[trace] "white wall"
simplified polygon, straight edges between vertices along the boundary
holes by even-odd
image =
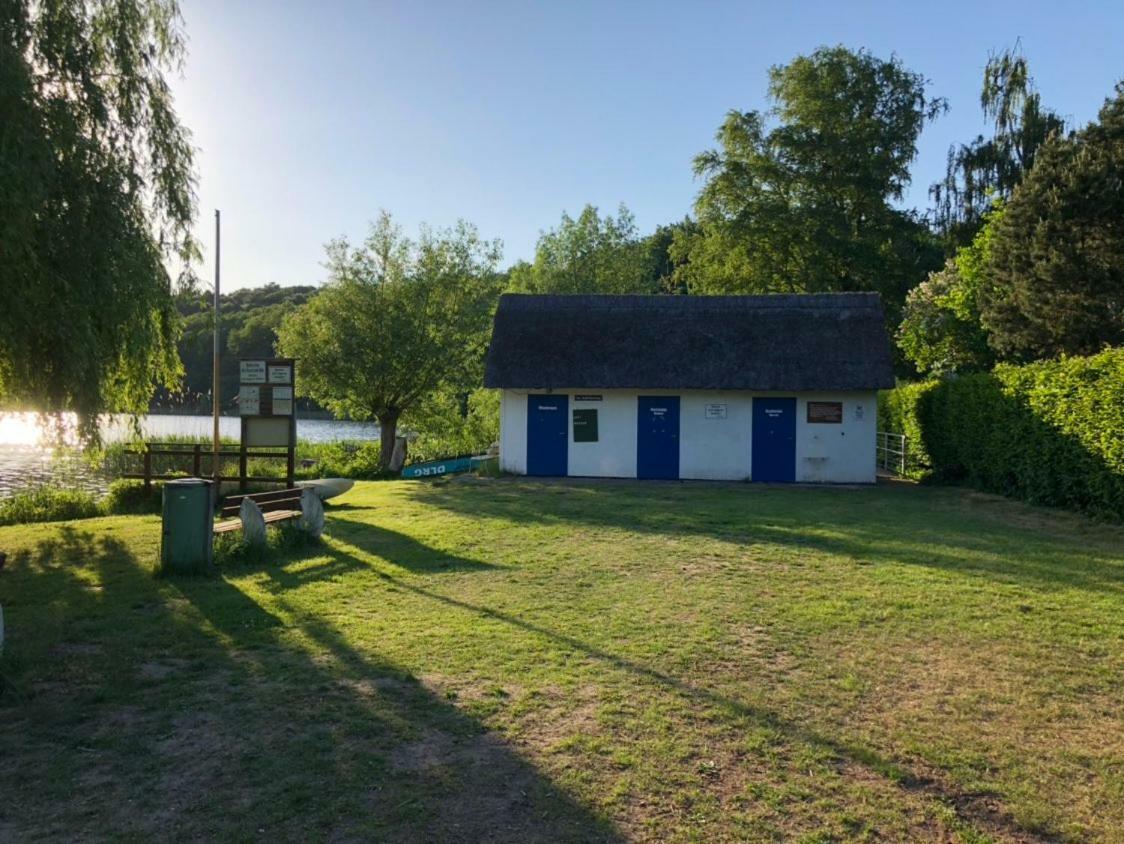
[[[527,468],[526,457],[528,391],[503,390],[501,394],[500,421],[500,470],[516,474],[526,474]]]
[[[572,476],[597,477],[635,477],[637,473],[637,419],[638,405],[636,393],[625,391],[575,391],[570,393],[568,472]],[[573,442],[573,412],[575,408],[598,409],[598,442]],[[602,401],[577,401],[575,395],[602,395]]]
[[[680,407],[680,477],[684,479],[749,480],[751,472],[751,453],[750,442],[752,418],[752,402],[750,394],[739,392],[686,392],[681,394]],[[708,405],[725,406],[726,418],[707,418],[706,410]]]
[[[877,396],[874,391],[867,393],[841,393],[797,394],[796,481],[801,482],[858,483],[874,483],[876,475]],[[807,423],[807,405],[809,401],[843,401],[843,420],[841,424]]]
[[[607,477],[636,477],[637,396],[642,395],[680,395],[680,477],[684,479],[747,480],[751,477],[752,396],[790,396],[794,393],[769,393],[644,390],[603,390],[569,389],[551,391],[569,396],[570,408],[598,408],[599,441],[595,443],[574,443],[571,411],[569,421],[568,467],[570,476]],[[797,482],[872,483],[875,479],[876,392],[797,393],[796,456],[796,478]],[[503,471],[526,474],[527,395],[548,392],[544,390],[504,390],[501,399],[500,465]],[[844,421],[839,424],[807,423],[807,401],[842,401]],[[706,405],[725,404],[726,418],[706,418]],[[576,402],[575,394],[603,396],[600,402]]]

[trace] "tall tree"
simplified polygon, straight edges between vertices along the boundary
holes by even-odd
[[[382,212],[362,246],[354,249],[345,239],[332,242],[327,249],[330,280],[319,293],[285,319],[278,334],[281,353],[300,359],[299,389],[335,413],[361,420],[376,418],[380,425],[382,465],[390,467],[398,424],[435,392],[447,388],[467,391],[478,384],[491,314],[498,296],[500,243],[481,241],[474,227],[462,222],[449,231],[423,228],[416,242],[405,237],[388,213]]]
[[[653,293],[659,291],[659,280],[654,276],[651,262],[637,231],[633,215],[622,203],[615,217],[610,213],[602,217],[595,206],[587,205],[576,219],[564,213],[558,228],[542,233],[537,243],[534,263],[518,263],[511,271],[510,288],[518,292],[579,294],[584,293]]]
[[[985,118],[993,123],[993,136],[987,139],[980,135],[971,143],[949,148],[946,178],[930,187],[930,193],[935,202],[935,225],[955,247],[970,242],[982,224],[983,216],[994,201],[1008,199],[1025,174],[1032,168],[1037,151],[1052,135],[1064,131],[1064,120],[1053,111],[1043,107],[1026,60],[1017,43],[1014,48],[989,57],[983,75],[980,102]]]
[[[187,132],[178,121],[164,74],[181,60],[184,46],[175,0],[92,0],[80,3],[1,0],[0,5],[0,403],[78,413],[83,435],[96,434],[96,414],[105,410],[143,412],[155,385],[174,383],[180,370],[174,347],[177,323],[166,260],[173,257],[189,262],[197,253],[190,232],[194,211],[192,155]]]
[[[1051,357],[1061,354],[1090,354],[1124,342],[1124,82],[1100,110],[1098,119],[1071,137],[1054,136],[1038,151],[1035,164],[1014,192],[996,231],[991,249],[990,269],[979,292],[980,314],[993,346],[1005,358],[1020,360]]]
[[[902,198],[922,127],[945,108],[944,100],[926,97],[925,80],[895,59],[883,61],[864,51],[825,47],[770,70],[768,93],[774,105],[768,113],[730,111],[718,134],[719,148],[702,153],[695,160],[695,172],[706,181],[695,203],[699,231],[678,237],[672,255],[682,262],[678,275],[693,292],[806,292],[844,290],[879,290],[892,309],[901,304],[907,290],[939,263],[939,255],[921,219],[892,207],[891,202]]]
[[[689,237],[698,231],[697,223],[688,216],[679,222],[657,226],[655,231],[641,242],[647,274],[650,280],[647,285],[662,293],[675,294],[685,294],[689,291],[679,271],[684,259],[675,253],[674,246],[676,239]]]

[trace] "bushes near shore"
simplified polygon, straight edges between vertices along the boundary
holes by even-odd
[[[86,491],[48,487],[44,486],[25,490],[13,496],[0,501],[0,525],[22,523],[69,520],[93,517],[103,513],[102,506],[94,495]]]

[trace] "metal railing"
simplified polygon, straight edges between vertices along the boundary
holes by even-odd
[[[887,432],[878,431],[876,435],[876,443],[877,467],[884,471],[904,477],[906,473],[907,439],[905,435]]]

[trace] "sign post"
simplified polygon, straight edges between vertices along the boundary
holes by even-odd
[[[285,448],[287,463],[285,483],[293,487],[295,472],[296,422],[295,407],[295,360],[290,358],[248,359],[240,361],[239,411],[241,423],[239,480],[244,488],[247,481],[247,464],[251,448]]]

